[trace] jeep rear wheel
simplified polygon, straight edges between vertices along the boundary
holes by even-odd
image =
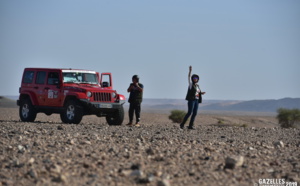
[[[19,115],[21,120],[25,122],[34,122],[34,121],[36,117],[37,113],[32,104],[30,100],[31,99],[24,99],[26,100],[22,100],[19,108]]]
[[[124,119],[124,109],[122,105],[118,110],[114,112],[109,114],[106,116],[106,120],[109,125],[121,125]]]
[[[77,101],[71,100],[66,103],[63,111],[60,115],[61,119],[63,123],[72,124],[79,124],[81,121],[83,116],[83,112],[82,108],[78,103]]]

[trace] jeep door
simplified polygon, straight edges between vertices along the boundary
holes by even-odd
[[[37,98],[38,105],[43,106],[46,104],[45,99],[46,90],[45,88],[46,78],[47,72],[45,71],[40,71],[40,70],[36,72],[35,86],[34,87],[35,94]]]
[[[112,76],[111,73],[101,73],[100,84],[102,88],[114,89],[113,88]]]
[[[53,106],[56,107],[61,106],[62,96],[63,96],[61,90],[61,75],[60,71],[49,71],[47,75],[47,77],[45,89],[45,105],[49,106]]]

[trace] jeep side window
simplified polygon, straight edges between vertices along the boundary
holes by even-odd
[[[44,71],[39,71],[38,73],[37,71],[36,84],[44,84],[45,82],[46,76],[46,72]]]
[[[58,72],[49,72],[48,75],[48,80],[47,81],[49,85],[58,85],[59,81],[59,76]]]
[[[25,71],[23,79],[23,83],[32,83],[33,82],[34,72],[35,71]]]

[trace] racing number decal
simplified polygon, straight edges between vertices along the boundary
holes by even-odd
[[[50,90],[48,90],[48,98],[51,99],[58,98],[58,91]]]

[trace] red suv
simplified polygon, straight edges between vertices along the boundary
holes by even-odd
[[[45,113],[46,115],[50,115],[56,113],[60,114],[61,122],[68,123],[72,123],[76,124],[80,123],[84,115],[96,115],[99,117],[106,117],[106,120],[109,125],[121,125],[124,118],[124,112],[123,105],[125,102],[125,97],[113,90],[112,76],[111,73],[105,73],[99,74],[98,72],[87,70],[63,69],[35,68],[26,68],[24,71],[21,86],[19,90],[20,95],[17,104],[19,107],[19,114],[22,121],[28,122],[32,122],[35,120],[37,113]]]

